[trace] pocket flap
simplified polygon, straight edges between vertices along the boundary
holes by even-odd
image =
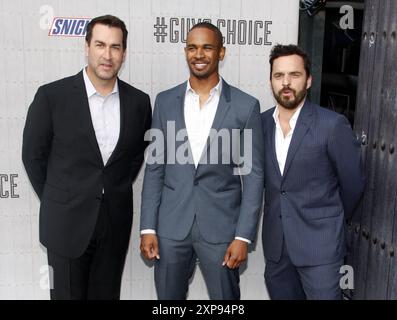
[[[66,203],[68,201],[69,197],[69,192],[50,185],[46,183],[43,192],[43,198],[49,199],[54,201],[62,203]]]

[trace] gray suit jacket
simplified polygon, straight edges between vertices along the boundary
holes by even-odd
[[[256,234],[259,215],[262,203],[264,147],[259,104],[258,100],[223,81],[221,95],[212,128],[232,135],[232,129],[237,129],[241,138],[241,149],[246,142],[243,133],[245,129],[252,129],[252,167],[248,160],[242,165],[251,168],[250,173],[245,175],[237,175],[233,172],[239,166],[231,159],[241,150],[235,139],[223,140],[211,136],[207,141],[207,146],[196,169],[191,157],[189,163],[185,164],[171,161],[180,150],[191,151],[187,137],[180,141],[172,139],[165,143],[164,154],[157,152],[148,155],[149,159],[165,157],[165,163],[147,164],[145,173],[142,196],[140,229],[154,229],[159,236],[176,240],[182,240],[188,235],[195,217],[199,228],[205,240],[211,243],[227,243],[232,241],[236,236],[254,240]],[[152,129],[160,129],[166,137],[172,135],[170,123],[175,123],[176,132],[186,129],[184,118],[184,100],[187,82],[161,93],[156,98],[153,116]],[[202,163],[213,154],[213,149],[218,150],[217,165],[209,161]],[[210,156],[208,150],[212,150]]]
[[[351,216],[361,196],[364,186],[364,178],[361,162],[360,144],[356,138],[346,118],[341,115],[316,105],[306,100],[298,119],[292,138],[287,157],[283,176],[280,172],[275,149],[275,124],[272,116],[274,108],[262,113],[262,120],[265,138],[266,153],[265,160],[265,205],[262,235],[265,257],[272,261],[278,262],[282,252],[283,236],[291,260],[297,266],[312,266],[332,263],[342,259],[345,254],[346,248],[344,228],[344,220]]]

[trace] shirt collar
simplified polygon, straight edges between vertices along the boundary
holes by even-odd
[[[83,76],[87,94],[88,99],[89,98],[96,94],[100,95],[97,91],[89,78],[85,67],[83,70]],[[118,82],[118,80],[116,80],[114,87],[112,91],[109,95],[120,92],[119,91]]]
[[[291,132],[293,131],[295,127],[299,116],[304,104],[305,100],[304,100],[297,109],[294,113],[289,122],[289,124],[291,128]],[[279,126],[279,105],[277,105],[273,113],[273,118],[277,126],[278,124]]]
[[[216,93],[220,96],[222,89],[222,79],[223,78],[219,77],[219,81],[216,86],[211,89],[210,92],[210,97],[214,95],[214,93]],[[191,87],[190,82],[188,79],[187,83],[186,92],[186,96],[189,93],[195,93],[194,89]]]

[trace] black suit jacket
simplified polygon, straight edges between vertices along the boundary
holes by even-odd
[[[151,125],[151,109],[148,95],[118,79],[120,100],[120,136],[114,152],[105,166],[103,162],[93,126],[82,71],[78,74],[40,87],[37,92],[28,112],[23,136],[22,159],[28,175],[34,189],[41,201],[40,212],[40,242],[50,250],[66,257],[75,258],[83,254],[94,231],[103,193],[108,207],[110,222],[115,231],[113,240],[119,243],[120,250],[127,250],[130,236],[133,211],[132,184],[142,165],[145,146],[144,135]]]

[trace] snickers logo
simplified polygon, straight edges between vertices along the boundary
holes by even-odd
[[[59,17],[55,17],[53,21],[49,32],[49,36],[55,36],[78,37],[85,37],[86,33],[87,26],[91,19],[87,18],[73,18]]]

